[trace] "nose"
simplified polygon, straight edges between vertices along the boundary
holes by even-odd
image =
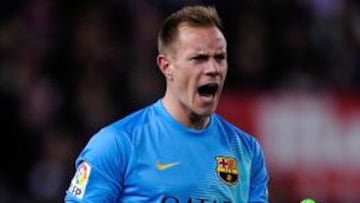
[[[221,70],[220,72],[221,67],[219,63],[213,58],[211,58],[208,62],[205,72],[207,75],[211,75],[214,76],[220,74]]]

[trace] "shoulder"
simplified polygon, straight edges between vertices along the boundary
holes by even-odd
[[[150,125],[156,115],[154,108],[154,104],[148,106],[138,110],[122,118],[103,127],[96,133],[90,138],[89,144],[96,143],[96,145],[100,146],[103,144],[108,146],[108,143],[122,143],[126,145],[131,145],[133,138],[134,134],[139,130],[145,128]]]
[[[105,167],[108,171],[114,164],[117,168],[125,166],[121,163],[126,163],[134,150],[137,144],[134,143],[134,137],[136,137],[136,134],[140,135],[141,133],[136,133],[137,130],[143,128],[148,125],[151,120],[152,105],[151,105],[133,113],[102,128],[92,136],[83,149],[80,154],[76,161],[76,165],[80,164],[83,160],[97,167]]]
[[[144,108],[138,110],[119,120],[114,122],[107,126],[102,130],[105,130],[110,131],[121,136],[126,136],[128,139],[133,140],[135,135],[139,133],[138,132],[148,128],[151,127],[158,116],[156,103],[153,104],[148,106]]]
[[[217,114],[216,113],[214,117],[221,130],[224,133],[233,141],[231,142],[235,142],[239,143],[247,148],[251,151],[256,151],[260,149],[261,147],[257,138],[253,136],[255,135],[250,134],[237,126],[236,126],[221,116]]]

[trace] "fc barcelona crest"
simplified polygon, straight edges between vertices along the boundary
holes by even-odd
[[[234,158],[230,157],[217,156],[216,159],[217,162],[216,171],[219,177],[222,181],[228,185],[234,185],[238,183],[238,175],[239,173],[237,167],[237,162]]]

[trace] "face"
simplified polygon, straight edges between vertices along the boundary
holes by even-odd
[[[173,102],[187,115],[193,115],[201,117],[207,117],[213,113],[216,109],[224,83],[227,71],[226,41],[221,31],[216,26],[206,27],[193,27],[185,25],[180,25],[177,39],[173,45],[173,50],[167,59],[168,61],[168,67],[163,72],[170,75],[167,80],[167,94],[171,95]]]

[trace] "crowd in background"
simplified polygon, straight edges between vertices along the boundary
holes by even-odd
[[[310,91],[316,91],[320,89],[358,93],[360,89],[360,3],[355,0],[278,0],[274,1],[258,0],[225,1],[165,0],[106,0],[102,1],[30,0],[6,0],[0,3],[0,119],[2,133],[1,150],[2,160],[0,172],[0,202],[36,203],[61,202],[74,171],[74,161],[81,148],[99,128],[122,117],[128,113],[154,101],[163,94],[164,86],[162,77],[156,66],[157,42],[157,32],[162,18],[182,5],[201,3],[216,5],[218,11],[223,19],[228,45],[229,69],[226,88],[235,91],[268,91],[281,88],[305,88]]]

